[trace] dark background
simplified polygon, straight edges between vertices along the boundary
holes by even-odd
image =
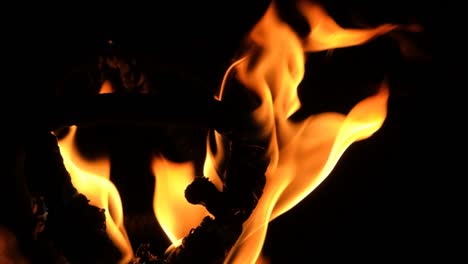
[[[418,108],[421,90],[428,85],[429,64],[431,52],[431,7],[421,1],[378,1],[373,4],[355,0],[351,1],[322,1],[330,13],[342,26],[376,25],[382,23],[420,23],[425,29],[424,33],[404,35],[418,52],[409,57],[401,57],[396,38],[401,39],[402,35],[384,36],[362,46],[337,50],[328,58],[324,52],[309,55],[304,84],[315,85],[313,90],[301,88],[300,93],[304,106],[303,113],[316,113],[326,111],[347,112],[358,101],[372,92],[385,75],[390,82],[390,98],[387,118],[382,128],[369,139],[353,144],[345,153],[332,173],[316,190],[297,206],[270,224],[263,253],[274,263],[305,262],[329,262],[338,259],[379,261],[412,257],[417,259],[422,257],[420,249],[429,240],[429,235],[422,227],[424,211],[428,203],[423,188],[426,180],[421,168],[420,136],[424,131],[418,120],[422,110]],[[243,1],[221,3],[167,2],[89,4],[75,3],[34,6],[10,10],[18,14],[8,22],[15,25],[5,31],[3,54],[9,69],[5,77],[6,92],[21,96],[16,106],[27,109],[28,101],[47,100],[59,90],[69,93],[87,93],[78,89],[79,80],[86,84],[83,74],[96,63],[96,58],[108,48],[107,41],[111,39],[123,50],[134,57],[151,78],[155,88],[174,96],[182,94],[209,96],[219,85],[224,72],[237,54],[243,37],[261,16],[268,5],[268,1]],[[152,186],[148,184],[147,155],[156,148],[160,151],[169,151],[176,146],[186,151],[200,142],[203,132],[181,131],[173,133],[171,139],[162,144],[149,131],[142,135],[127,127],[105,139],[98,133],[83,133],[80,142],[86,142],[82,150],[90,155],[108,150],[111,142],[120,142],[118,150],[114,150],[112,158],[123,162],[113,167],[113,177],[124,196],[124,207],[138,216],[150,206],[137,202],[152,196]],[[301,25],[287,1],[282,2],[285,17],[295,25]],[[139,169],[142,175],[142,184],[125,185],[124,173],[138,174]],[[191,159],[199,153],[188,150],[183,157]],[[167,130],[157,132],[160,137],[168,136]],[[174,135],[180,136],[183,140],[175,140]]]

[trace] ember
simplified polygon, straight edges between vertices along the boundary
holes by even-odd
[[[16,155],[2,185],[17,190],[11,207],[7,202],[2,212],[19,209],[0,221],[0,260],[21,263],[172,263],[271,263],[295,260],[294,256],[307,256],[312,253],[289,252],[293,246],[292,238],[321,231],[290,233],[282,250],[275,250],[271,239],[277,236],[279,224],[298,212],[307,211],[305,203],[314,200],[311,212],[315,218],[303,217],[313,223],[304,228],[305,221],[293,220],[290,230],[316,230],[323,209],[317,208],[328,192],[336,192],[336,175],[347,175],[346,180],[359,182],[359,168],[340,172],[339,162],[350,158],[353,147],[371,145],[365,156],[372,156],[382,129],[389,125],[395,89],[393,76],[385,62],[406,59],[417,50],[406,36],[422,31],[423,27],[402,21],[365,27],[345,27],[329,15],[327,6],[312,1],[301,0],[288,3],[279,0],[263,4],[260,13],[249,16],[249,31],[245,26],[240,53],[227,52],[221,72],[187,77],[186,73],[163,81],[163,68],[171,63],[158,61],[153,62],[157,69],[149,67],[151,58],[142,59],[146,54],[127,52],[125,42],[108,38],[93,63],[74,71],[58,84],[58,93],[49,104],[23,114],[13,123],[22,129],[10,135]],[[349,69],[336,70],[331,65],[340,58]],[[353,160],[354,166],[367,167],[366,157],[357,155],[363,160]],[[330,220],[322,229],[333,229],[338,220]],[[353,68],[355,64],[373,64],[362,70]],[[325,244],[314,249],[318,251],[331,245]],[[195,83],[204,78],[201,89]],[[333,72],[324,74],[323,65]],[[282,225],[280,232],[289,232]],[[308,246],[321,243],[309,241]]]

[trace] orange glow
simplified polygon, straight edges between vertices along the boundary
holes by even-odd
[[[152,165],[153,173],[156,178],[153,206],[156,218],[168,237],[172,243],[177,243],[190,232],[192,228],[197,227],[205,216],[209,215],[208,211],[203,206],[190,204],[185,198],[185,188],[194,180],[195,176],[193,162],[179,163],[172,162],[160,156],[154,158]]]
[[[92,162],[81,158],[74,144],[74,140],[77,127],[72,125],[68,134],[58,142],[65,166],[71,177],[73,184],[78,191],[83,194],[89,199],[91,204],[100,208],[105,209],[106,223],[107,232],[114,243],[120,250],[123,255],[120,263],[129,263],[133,256],[133,252],[124,225],[123,211],[121,199],[118,190],[110,180],[110,166],[108,158],[101,160]]]
[[[4,227],[0,225],[0,264],[30,264],[30,261],[25,258],[21,253],[16,236],[11,231]]]
[[[234,76],[248,89],[261,99],[261,103],[252,113],[252,118],[264,129],[256,137],[269,140],[268,155],[271,161],[266,173],[267,179],[263,194],[255,210],[244,224],[242,233],[224,263],[237,264],[262,262],[261,253],[269,222],[291,209],[313,191],[331,172],[346,149],[354,142],[368,138],[380,128],[385,120],[387,112],[388,87],[383,82],[377,93],[356,103],[348,114],[329,112],[313,115],[300,122],[293,122],[288,118],[301,107],[297,93],[297,89],[304,76],[305,68],[305,52],[314,52],[359,45],[398,27],[394,25],[384,25],[369,29],[343,29],[317,4],[299,0],[298,6],[311,26],[311,33],[303,39],[287,24],[277,16],[275,2],[271,4],[264,15],[248,35],[248,39],[254,48],[250,49],[238,60],[229,67],[216,99],[223,100],[227,76]],[[214,166],[218,159],[209,150],[205,171],[212,172],[207,166]],[[216,149],[222,149],[222,144],[217,140]]]
[[[106,94],[111,93],[113,92],[113,88],[111,82],[107,80],[103,82],[100,89],[99,94]]]

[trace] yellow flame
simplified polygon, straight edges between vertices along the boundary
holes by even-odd
[[[203,171],[203,175],[207,177],[216,187],[219,191],[223,191],[223,184],[215,168],[217,163],[218,165],[225,157],[224,149],[219,148],[215,154],[211,151],[207,151],[204,163]],[[215,132],[213,134],[215,138],[216,145],[222,144],[222,138],[221,134]],[[210,149],[209,136],[208,134],[206,144],[206,149]]]
[[[172,243],[179,243],[182,238],[188,235],[191,229],[197,227],[205,216],[209,215],[208,211],[203,206],[190,204],[185,198],[185,188],[195,179],[195,172],[193,162],[186,162],[180,163],[172,162],[161,156],[156,156],[153,161],[152,166],[156,180],[153,204],[154,213],[159,223]]]
[[[58,142],[61,154],[64,160],[64,164],[72,179],[72,183],[79,192],[83,194],[89,199],[91,204],[100,208],[105,209],[106,225],[106,230],[113,242],[120,250],[123,256],[120,263],[129,263],[133,256],[133,251],[124,226],[123,211],[121,199],[118,191],[114,184],[109,180],[110,176],[110,165],[108,159],[104,159],[94,162],[82,159],[75,146],[74,142],[77,126],[71,126],[68,134]]]
[[[380,35],[395,29],[396,25],[384,25],[369,29],[343,29],[317,4],[300,0],[297,5],[311,26],[310,34],[303,39],[277,15],[276,5],[273,1],[264,15],[251,31],[247,39],[255,46],[246,52],[242,58],[229,67],[223,80],[217,100],[222,100],[227,76],[234,72],[241,83],[261,99],[261,105],[253,111],[252,117],[263,129],[258,136],[269,139],[268,155],[271,161],[266,173],[267,179],[263,194],[255,210],[243,226],[243,232],[226,259],[224,263],[255,263],[259,260],[269,222],[294,207],[317,187],[331,172],[346,149],[354,142],[368,138],[381,127],[386,117],[389,92],[384,82],[377,94],[364,99],[356,104],[347,115],[330,112],[313,115],[301,122],[292,122],[289,117],[301,107],[297,93],[297,89],[303,78],[305,70],[305,53],[352,46],[362,44]],[[215,175],[207,166],[214,166],[218,159],[208,151],[204,170]],[[222,145],[217,140],[216,149],[222,149]]]

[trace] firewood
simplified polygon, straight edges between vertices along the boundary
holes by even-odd
[[[263,189],[266,183],[266,170],[269,164],[269,159],[266,154],[268,141],[257,136],[259,128],[251,118],[251,113],[258,105],[254,97],[248,93],[236,93],[247,103],[240,106],[231,101],[232,105],[238,107],[236,113],[245,123],[241,126],[233,126],[228,129],[217,131],[222,133],[226,155],[224,163],[217,169],[223,183],[223,189],[219,192],[211,181],[204,177],[197,177],[186,189],[185,194],[186,198],[190,203],[204,205],[214,218],[207,216],[198,227],[194,228],[183,240],[181,246],[171,247],[166,251],[165,260],[170,264],[197,263],[218,264],[223,263],[232,247],[242,233],[242,225],[251,215],[263,193]]]
[[[43,222],[37,235],[36,243],[49,244],[64,256],[69,263],[116,263],[120,256],[120,252],[113,244],[106,232],[104,210],[89,204],[89,200],[82,194],[78,192],[71,182],[71,178],[64,165],[57,142],[57,138],[51,132],[44,130],[35,130],[30,132],[25,140],[25,154],[24,165],[28,188],[32,195],[36,197],[42,197],[41,206],[47,206],[47,218]]]

